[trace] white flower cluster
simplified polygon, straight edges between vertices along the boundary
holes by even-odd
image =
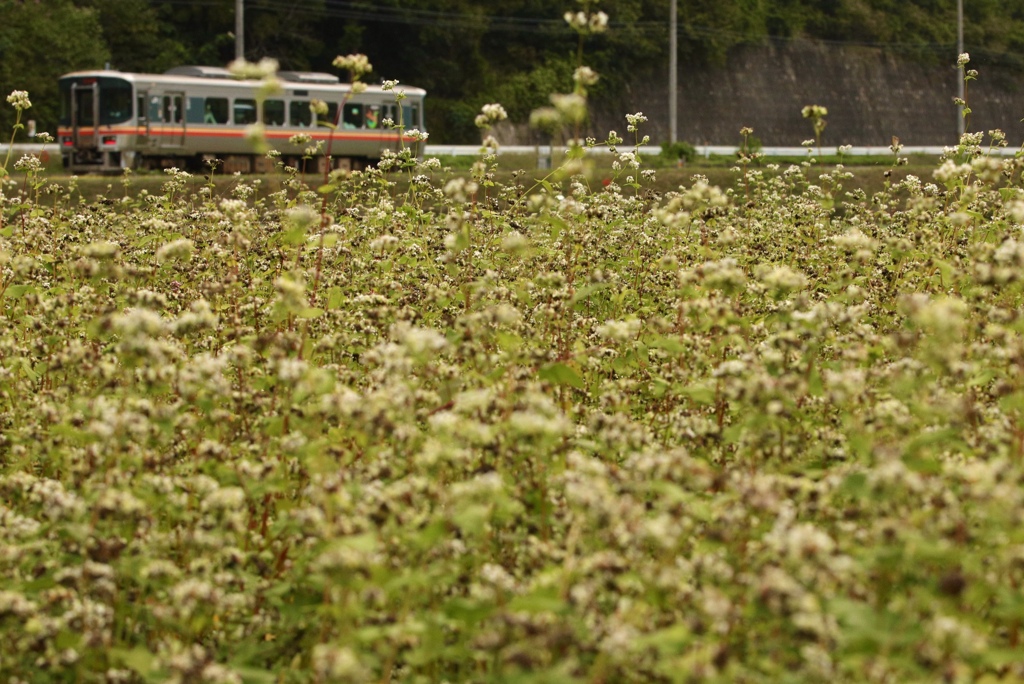
[[[13,106],[17,111],[22,111],[32,107],[27,91],[14,90],[7,96],[7,102]]]
[[[648,121],[648,118],[641,112],[636,112],[638,113],[625,115],[628,123],[627,130],[630,132],[637,132],[641,123]]]
[[[944,338],[959,334],[965,325],[968,308],[966,303],[962,299],[946,296],[938,296],[933,298],[921,293],[916,294],[902,298],[901,303],[909,311],[911,319],[918,325],[935,335]]]
[[[327,115],[329,110],[328,105],[324,100],[314,98],[311,100],[309,105],[311,113],[315,116],[323,117]]]
[[[444,188],[444,194],[460,204],[466,202],[470,198],[474,196],[478,189],[478,184],[463,177],[457,177],[448,181]]]
[[[819,119],[828,115],[828,110],[826,107],[819,105],[808,105],[802,108],[801,113],[802,117],[806,119]]]
[[[972,171],[970,164],[957,164],[951,159],[946,159],[933,173],[933,177],[940,182],[948,185],[966,179]]]
[[[768,266],[760,268],[757,273],[759,280],[772,291],[786,293],[804,288],[808,282],[806,276],[784,264],[775,266]]]
[[[728,207],[730,198],[717,186],[709,184],[703,177],[695,181],[691,187],[678,194],[672,195],[665,205],[654,210],[654,214],[660,222],[669,227],[688,225],[692,217],[696,216],[707,210]]]
[[[735,258],[727,257],[723,259],[705,262],[697,270],[705,285],[712,289],[730,292],[741,289],[746,283],[746,274]]]
[[[601,11],[589,14],[583,11],[574,12],[568,11],[564,14],[564,19],[571,28],[580,33],[585,33],[598,34],[607,31],[609,17],[605,12]]]
[[[637,319],[631,319],[627,320],[610,320],[596,327],[596,332],[601,338],[612,341],[623,342],[635,337],[640,330],[642,325],[641,321]]]
[[[585,123],[587,116],[587,105],[586,98],[579,94],[575,93],[568,94],[554,94],[550,96],[551,101],[556,111],[562,122],[572,125]]]
[[[506,120],[508,117],[507,112],[501,104],[493,103],[483,105],[480,114],[476,116],[475,123],[478,128],[485,129],[489,128],[494,124],[500,121]]]
[[[29,173],[36,173],[42,170],[43,166],[42,162],[38,156],[34,155],[23,155],[15,164],[14,168],[21,171],[25,171]]]
[[[372,71],[373,67],[366,55],[357,53],[343,56],[337,56],[333,61],[333,66],[338,69],[347,70],[354,82]]]
[[[311,664],[313,670],[321,681],[347,681],[351,682],[366,681],[367,673],[355,654],[350,648],[328,644],[317,644],[312,651]]]
[[[249,62],[243,58],[238,58],[229,63],[228,69],[235,78],[242,80],[259,80],[273,78],[276,74],[279,68],[279,64],[277,60],[270,58],[264,58],[256,63]]]
[[[558,111],[553,107],[542,107],[532,111],[530,116],[529,123],[530,127],[536,129],[545,133],[552,134],[560,128],[562,121]]]
[[[868,253],[872,253],[878,248],[879,244],[877,240],[865,234],[858,228],[854,227],[845,233],[831,237],[831,241],[841,248],[849,252],[857,253],[863,251]]]
[[[599,75],[590,66],[579,66],[574,72],[573,79],[576,84],[581,87],[587,87],[595,85],[599,79]]]

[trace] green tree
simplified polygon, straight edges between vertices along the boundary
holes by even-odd
[[[273,0],[250,0],[246,5],[245,51],[247,58],[254,60],[264,57],[271,57],[280,61],[282,68],[300,70],[321,69],[327,64],[339,53],[326,54],[322,34],[326,32],[333,38],[338,31],[327,22],[323,21],[324,0],[304,0],[300,2],[283,3]]]
[[[185,47],[185,57],[181,63],[209,65],[224,65],[234,57],[234,0],[211,0],[200,3],[174,3],[149,0],[159,22],[165,25],[169,35]]]
[[[483,43],[487,35],[488,17],[494,9],[476,0],[379,0],[367,19],[350,19],[344,23],[345,50],[366,52],[374,65],[376,74],[384,78],[398,78],[401,82],[425,88],[430,94],[429,123],[433,140],[466,141],[478,139],[473,120],[478,112],[474,97],[488,81],[489,69],[506,68],[506,64],[492,64],[484,55]]]
[[[324,0],[303,0],[299,2],[281,2],[277,0],[245,0],[245,57],[251,60],[267,57],[278,59],[282,68],[305,70],[313,68],[325,69],[336,54],[326,54],[321,36],[337,34],[337,26],[326,22]],[[177,59],[176,64],[186,63],[223,66],[235,57],[235,0],[211,0],[201,3],[168,3],[157,0],[139,0],[150,5],[152,13],[175,42],[183,46],[183,55]],[[119,6],[122,0],[89,0]]]
[[[150,73],[161,73],[171,67],[188,62],[189,56],[186,46],[173,35],[174,27],[160,20],[158,13],[147,0],[75,0],[77,6],[94,10],[102,29],[102,36],[110,52],[110,60],[113,68],[123,71]]]
[[[70,0],[48,0],[44,2],[29,2],[21,0],[0,0],[0,90],[4,98],[12,90],[27,90],[34,105],[23,117],[36,120],[38,129],[55,133],[59,105],[57,82],[62,74],[79,69],[102,68],[111,55],[104,42],[95,40],[101,30],[96,12],[92,9],[76,7]],[[0,106],[0,130],[9,131],[14,121],[14,111],[3,102]]]

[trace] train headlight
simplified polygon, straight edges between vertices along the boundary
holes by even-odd
[[[61,136],[61,145],[71,147],[73,144],[73,139],[69,136]]]
[[[112,135],[107,136],[102,136],[102,145],[115,145],[117,142],[117,137]]]

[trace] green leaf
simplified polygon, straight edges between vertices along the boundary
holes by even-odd
[[[582,377],[572,368],[564,363],[556,362],[547,365],[541,368],[538,373],[539,378],[560,386],[570,386],[580,389],[584,388],[584,383]]]
[[[551,215],[544,215],[543,220],[550,225],[550,235],[552,239],[557,239],[561,233],[567,231],[569,227],[567,222],[559,216]]]
[[[946,428],[926,432],[919,434],[907,444],[904,461],[909,466],[908,458],[917,461],[923,460],[934,461],[934,459],[921,459],[921,452],[930,453],[932,447],[937,447],[941,450],[960,441],[958,430],[951,428]],[[928,472],[941,472],[941,466],[936,462],[937,471],[928,468]]]
[[[114,660],[133,670],[144,678],[153,671],[157,656],[141,646],[130,650],[122,649],[113,649],[111,654]]]
[[[277,680],[277,676],[273,673],[266,670],[246,666],[232,665],[232,669],[239,675],[246,684],[274,684]]]
[[[464,534],[476,535],[482,533],[486,523],[491,518],[491,508],[489,505],[477,504],[469,504],[461,507],[452,515],[452,520]]]
[[[333,286],[327,289],[327,309],[338,309],[344,298],[342,289],[337,286]]]
[[[323,309],[316,307],[306,307],[297,312],[297,317],[301,319],[312,319],[317,318],[323,315],[324,311]]]
[[[498,330],[495,334],[495,338],[500,348],[504,351],[515,351],[522,347],[523,343],[523,339],[516,334]]]
[[[680,486],[674,483],[663,480],[659,480],[649,483],[648,488],[651,492],[656,494],[661,501],[671,504],[676,504],[689,502],[692,498],[692,495]]]
[[[647,648],[651,648],[663,655],[678,654],[684,652],[693,640],[693,636],[688,626],[684,624],[675,624],[675,625],[651,632],[640,637],[636,641],[637,645]]]
[[[671,336],[658,335],[647,341],[649,347],[660,349],[675,355],[682,353],[686,350],[686,347],[678,338]]]
[[[566,151],[566,159],[571,160],[582,159],[585,155],[585,148],[580,145],[574,144],[570,145]]]
[[[576,306],[577,310],[581,308],[584,303],[594,294],[610,287],[609,283],[595,283],[597,284],[588,285],[576,290],[572,297],[571,302]]]
[[[29,284],[22,284],[20,285],[11,285],[6,290],[6,297],[13,299],[18,299],[27,294],[36,292],[37,290],[36,286]]]
[[[635,352],[629,351],[621,356],[612,359],[610,366],[615,372],[626,375],[637,367],[637,362]]]
[[[708,405],[713,405],[715,402],[716,393],[714,389],[702,384],[694,384],[680,389],[678,394],[687,397],[697,404]]]
[[[861,472],[855,472],[847,475],[837,489],[836,492],[853,498],[857,498],[864,495],[868,490],[868,483],[867,476]]]
[[[811,371],[808,381],[808,394],[813,397],[819,397],[823,395],[824,391],[824,384],[820,373],[816,369]]]
[[[38,379],[38,374],[33,369],[28,358],[22,357],[16,357],[10,361],[9,367],[12,369],[19,368],[25,376],[32,380]]]
[[[492,614],[494,610],[492,606],[471,599],[461,598],[454,598],[445,604],[443,608],[444,613],[450,618],[476,628],[487,617]]]
[[[529,613],[540,613],[549,612],[558,613],[566,610],[566,603],[558,594],[557,588],[544,588],[523,596],[518,596],[509,603],[509,609],[516,611],[521,611]]]
[[[289,245],[294,246],[303,244],[306,240],[306,226],[294,226],[282,233],[282,241]]]
[[[455,239],[453,247],[453,251],[462,251],[470,247],[470,240],[468,230],[465,226],[455,233]]]

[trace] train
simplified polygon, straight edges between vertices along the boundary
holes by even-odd
[[[365,91],[354,93],[352,86],[332,74],[300,71],[278,71],[281,88],[263,98],[261,81],[236,79],[227,68],[206,66],[179,66],[160,74],[129,73],[112,70],[78,71],[59,78],[60,116],[57,136],[65,169],[73,173],[115,173],[130,169],[176,168],[199,170],[214,160],[225,173],[260,173],[272,171],[278,161],[297,167],[360,169],[380,159],[386,151],[410,146],[418,156],[421,138],[412,131],[426,132],[423,89],[402,85],[393,90],[367,84]],[[262,124],[267,145],[280,154],[275,160],[257,151],[252,139],[253,124]],[[327,104],[326,114],[314,112],[311,104],[318,100]],[[307,152],[322,143],[313,162]],[[401,90],[405,97],[399,101],[394,90]]]

